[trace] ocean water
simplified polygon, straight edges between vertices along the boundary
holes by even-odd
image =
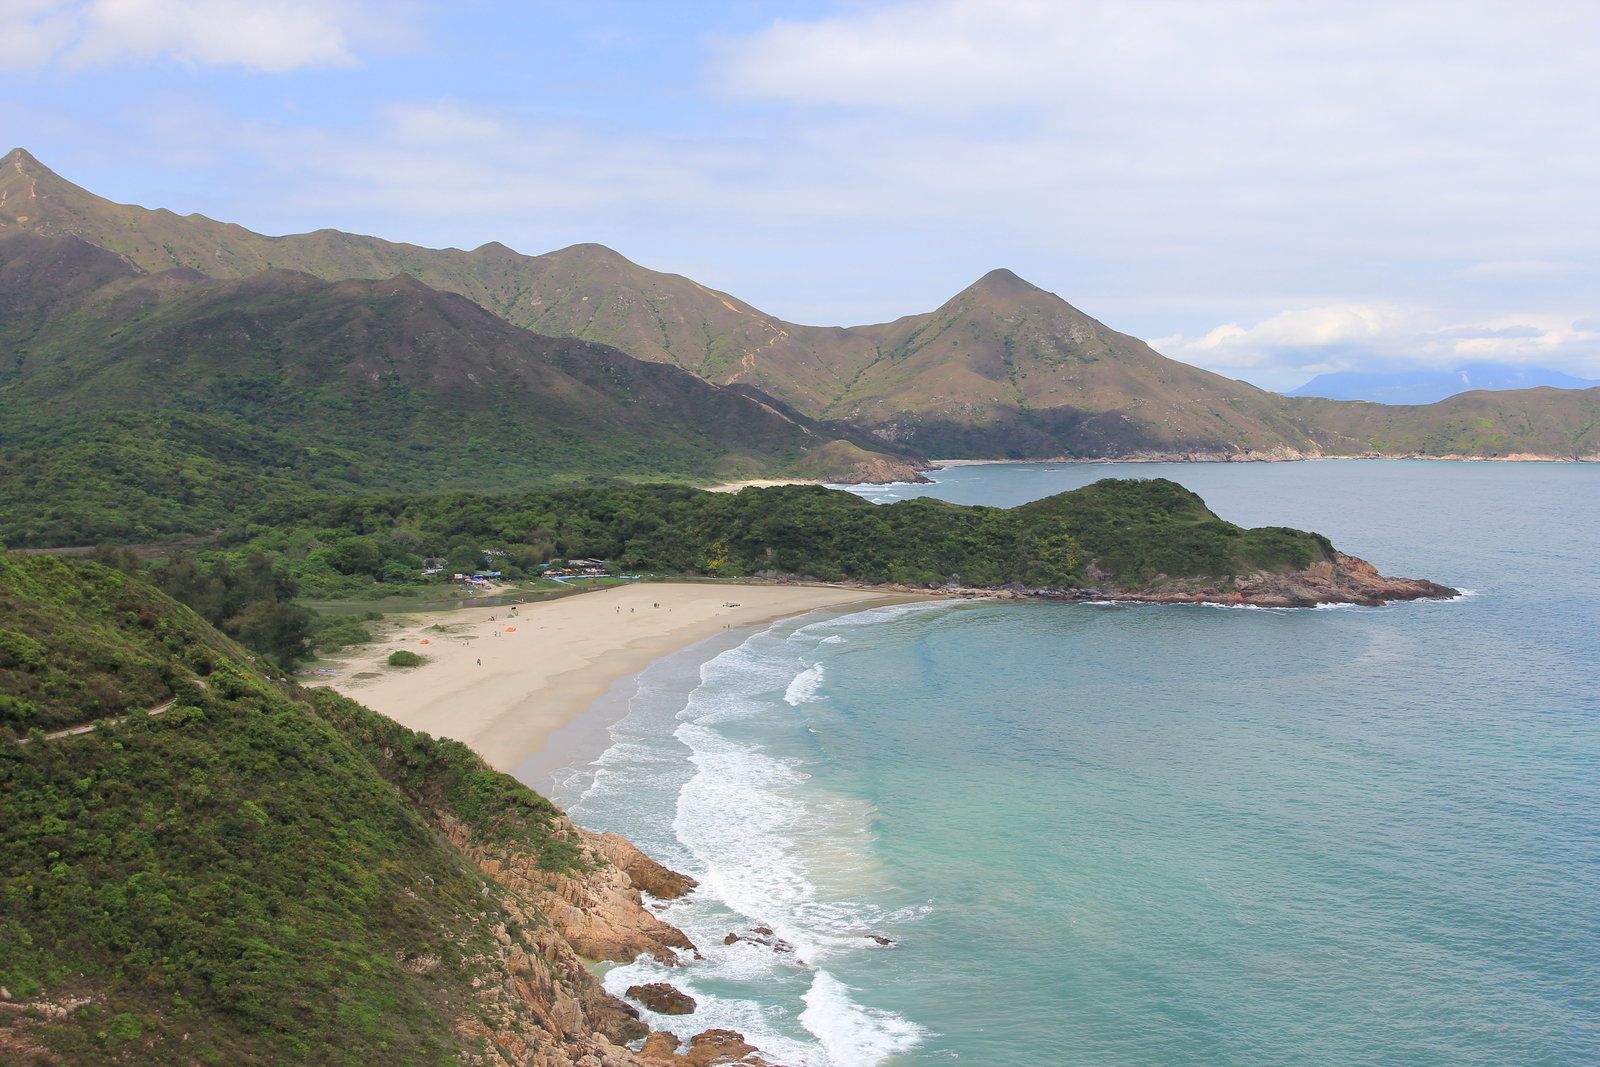
[[[694,1016],[648,1020],[686,1036],[712,1025],[736,1027],[789,1067],[952,1064],[1575,1064],[1600,1062],[1600,466],[1349,461],[1268,465],[954,467],[931,486],[869,490],[876,500],[926,493],[962,502],[1010,505],[1112,475],[1174,477],[1235,522],[1311,527],[1388,572],[1428,577],[1471,591],[1455,602],[1307,611],[940,602],[796,619],[665,659],[616,692],[618,721],[599,760],[562,770],[554,793],[582,824],[624,833],[704,886],[662,912],[701,945],[705,960],[670,970],[645,961],[610,971],[607,987],[669,979],[701,1001]],[[763,926],[793,951],[722,939]]]

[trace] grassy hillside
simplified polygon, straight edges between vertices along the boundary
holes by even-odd
[[[1429,405],[1395,406],[1356,401],[1343,402],[1312,398],[1291,398],[1287,402],[1295,415],[1314,427],[1319,443],[1330,452],[1345,454],[1371,452],[1394,455],[1503,457],[1529,453],[1550,457],[1600,459],[1600,388],[1578,390],[1544,387],[1531,389],[1466,392]]]
[[[1488,434],[1458,425],[1459,407],[1400,408],[1374,417],[1355,404],[1302,403],[1161,356],[1136,338],[1116,332],[1057,297],[1003,270],[992,271],[934,311],[880,324],[842,328],[792,324],[682,276],[648,270],[599,245],[585,244],[531,257],[494,243],[474,250],[428,249],[330,230],[272,238],[200,216],[114,204],[69,183],[19,149],[0,161],[0,234],[77,235],[153,272],[177,269],[237,280],[269,269],[302,271],[327,280],[410,275],[437,289],[458,293],[514,324],[541,332],[608,344],[641,359],[683,368],[711,382],[754,386],[811,417],[849,421],[923,455],[1003,458],[1188,453],[1228,456],[1440,452],[1444,443],[1467,455],[1526,451],[1565,456],[1592,422],[1583,412],[1534,390],[1510,402],[1527,417],[1506,418]]]
[[[9,1063],[310,1063],[329,1064],[503,1062],[484,1035],[493,1029],[503,1051],[529,1040],[557,1062],[565,1040],[530,1001],[506,1020],[497,991],[514,988],[507,961],[521,958],[523,987],[550,981],[549,936],[528,925],[528,901],[485,875],[439,832],[445,823],[501,857],[507,870],[580,876],[589,862],[556,809],[456,744],[412,733],[340,697],[272,683],[252,658],[156,591],[94,564],[0,554],[0,698],[10,711],[0,730],[0,982],[12,999],[0,1003],[0,1060]],[[17,741],[12,726],[101,721],[92,733]],[[569,987],[594,1011],[605,1002],[574,960],[567,960]],[[170,709],[111,725],[105,714],[168,701]],[[40,712],[18,722],[17,702],[32,702]],[[583,1006],[566,1023],[579,1042]]]
[[[22,734],[33,728],[52,730],[170,702],[186,682],[209,675],[222,659],[244,653],[185,608],[180,608],[150,587],[108,569],[80,567],[58,557],[0,554],[0,722],[0,726]]]
[[[1306,445],[1305,433],[1277,416],[1270,393],[1161,358],[1135,339],[1111,331],[1060,300],[1003,271],[993,272],[934,312],[880,325],[841,329],[787,323],[684,277],[650,271],[597,244],[526,257],[494,243],[475,250],[432,250],[328,230],[273,239],[199,216],[113,204],[67,182],[19,150],[0,163],[0,234],[9,229],[48,235],[75,235],[116,252],[149,271],[196,270],[218,278],[242,278],[269,269],[302,271],[325,279],[384,278],[403,273],[464,296],[520,327],[612,345],[639,358],[679,366],[713,382],[752,384],[810,415],[852,420],[926,453],[985,456],[1074,454],[1096,456],[1144,450],[1259,450]]]
[[[1038,500],[1015,508],[1026,524],[1055,526],[1077,543],[1080,556],[1093,561],[1095,571],[1125,588],[1138,588],[1162,577],[1223,577],[1258,572],[1293,572],[1334,557],[1334,548],[1324,536],[1284,527],[1242,528],[1217,517],[1197,494],[1166,478],[1146,481],[1105,479],[1075,491]]]
[[[783,473],[839,478],[864,461],[894,462],[848,430],[822,426],[757,395],[713,387],[683,370],[639,361],[599,345],[540,337],[511,326],[468,301],[409,280],[327,282],[281,271],[221,283],[187,271],[151,276],[78,239],[18,234],[0,241],[0,540],[15,545],[84,543],[110,538],[141,540],[213,529],[253,500],[311,490],[503,488],[580,474],[713,479]]]

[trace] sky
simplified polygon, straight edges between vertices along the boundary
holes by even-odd
[[[1270,388],[1289,389],[1322,372],[1508,361],[1600,378],[1600,13],[1594,0],[1432,3],[1018,0],[508,2],[395,0],[0,0],[0,136],[79,184],[113,200],[197,212],[275,234],[330,227],[433,246],[473,247],[495,239],[529,254],[596,240],[653,269],[685,274],[791,321],[844,326],[930,310],[992,268],[1004,266],[1168,355]]]

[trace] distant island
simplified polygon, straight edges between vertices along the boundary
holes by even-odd
[[[1506,364],[1479,363],[1444,370],[1422,369],[1383,371],[1344,371],[1321,374],[1287,394],[1341,400],[1356,400],[1395,405],[1429,405],[1468,391],[1508,391],[1534,388],[1589,389],[1600,387],[1600,380],[1580,378],[1547,368]]]

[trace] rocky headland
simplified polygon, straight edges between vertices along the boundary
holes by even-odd
[[[1364,559],[1337,552],[1332,560],[1318,561],[1301,570],[1284,573],[1264,570],[1226,579],[1158,577],[1153,583],[1125,588],[1090,562],[1086,577],[1093,584],[1068,588],[1030,587],[1016,584],[994,587],[947,585],[917,586],[898,583],[837,583],[853,588],[870,588],[885,592],[956,599],[1042,600],[1141,604],[1207,604],[1287,608],[1312,608],[1333,603],[1376,607],[1387,603],[1421,600],[1449,600],[1462,595],[1460,590],[1427,580],[1386,576]]]
[[[479,868],[503,908],[517,921],[496,928],[497,958],[481,962],[499,981],[481,980],[475,1013],[456,1022],[462,1036],[492,1051],[478,1062],[487,1067],[697,1067],[730,1064],[764,1067],[755,1047],[735,1031],[713,1029],[697,1034],[687,1044],[668,1032],[652,1032],[632,1005],[606,992],[585,962],[628,962],[644,954],[673,965],[696,950],[685,934],[651,914],[642,895],[668,900],[693,890],[696,881],[654,862],[619,835],[587,832],[562,819],[559,830],[582,849],[584,862],[577,873],[544,871],[535,857],[480,842],[463,822],[438,812],[434,823],[448,841]],[[653,1011],[686,1016],[694,1011],[695,1001],[665,982],[630,989],[628,994]]]
[[[1337,552],[1331,560],[1318,561],[1301,570],[1287,573],[1260,571],[1220,582],[1206,579],[1160,580],[1137,590],[1122,589],[1113,584],[1065,591],[1037,590],[1033,595],[1054,599],[1169,604],[1217,604],[1237,606],[1307,608],[1330,604],[1377,606],[1393,602],[1452,599],[1461,595],[1460,591],[1428,580],[1385,576],[1364,559]],[[1096,577],[1091,563],[1090,578]]]

